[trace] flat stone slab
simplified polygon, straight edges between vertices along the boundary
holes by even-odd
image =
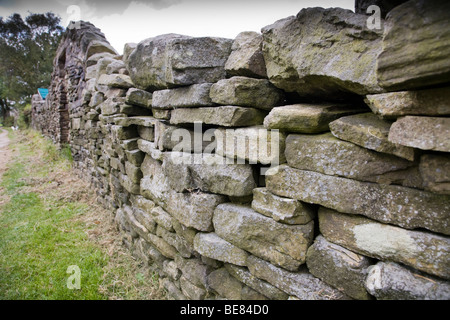
[[[269,114],[264,120],[264,126],[269,129],[279,129],[284,131],[302,133],[317,133],[329,131],[329,123],[332,121],[341,117],[361,112],[365,112],[363,108],[349,105],[331,104],[296,104],[273,108]]]
[[[265,113],[258,109],[234,106],[220,106],[218,107],[186,108],[180,108],[171,111],[170,123],[175,125],[178,124],[201,122],[205,124],[216,125],[226,127],[253,126],[262,124],[265,116]]]
[[[303,225],[288,225],[279,223],[254,211],[249,207],[229,203],[218,205],[214,213],[213,222],[216,234],[240,248],[245,250],[270,261],[274,264],[289,270],[293,271],[297,270],[299,266],[305,262],[306,255],[306,251],[312,240],[313,234],[313,222]]]
[[[420,272],[408,269],[398,264],[391,262],[379,262],[370,268],[365,284],[368,291],[379,300],[450,300],[450,285],[447,281],[443,281],[437,278],[422,274]]]
[[[364,286],[366,277],[368,272],[367,270],[371,265],[371,259],[359,254],[357,254],[341,246],[332,243],[326,240],[323,236],[319,235],[315,240],[313,245],[308,249],[307,256],[307,262],[308,270],[315,276],[343,292],[347,295],[358,300],[367,300],[371,298]]]
[[[350,298],[338,290],[329,285],[305,271],[295,272],[290,272],[281,268],[277,267],[270,263],[255,256],[249,256],[247,260],[248,267],[251,273],[256,277],[264,280],[276,287],[292,296],[296,297],[301,300],[346,300]]]
[[[364,148],[384,153],[391,154],[406,159],[410,161],[414,161],[415,153],[414,149],[396,144],[392,143],[388,139],[389,132],[392,122],[380,119],[379,117],[372,113],[364,113],[340,118],[330,123],[330,128],[333,135],[339,139],[351,142]]]
[[[391,126],[389,134],[389,141],[405,146],[426,150],[432,150],[437,151],[450,152],[450,118],[431,117],[407,116],[398,120]]]
[[[265,110],[269,110],[281,103],[284,97],[283,92],[274,86],[266,79],[257,79],[239,76],[236,76],[229,79],[220,80],[211,87],[210,94],[211,100],[216,103],[222,105],[231,105],[256,108]]]
[[[152,108],[152,93],[142,90],[135,88],[131,88],[127,91],[126,98],[126,103],[133,105],[135,105],[147,108]]]
[[[208,83],[198,84],[180,88],[161,90],[153,92],[152,104],[152,108],[159,109],[171,109],[175,108],[196,107],[200,107],[213,106],[214,104],[211,100],[209,95],[212,84]]]
[[[414,163],[397,157],[392,155],[375,152],[346,141],[335,138],[331,133],[326,133],[319,135],[310,135],[292,134],[287,137],[285,154],[289,166],[299,169],[308,170],[323,173],[329,175],[345,177],[363,181],[370,181],[374,182],[378,180],[380,175],[386,175],[411,167]],[[399,178],[395,174],[394,181]]]
[[[387,260],[399,262],[417,269],[446,279],[450,279],[450,271],[449,267],[450,255],[448,248],[450,247],[450,238],[426,232],[406,230],[395,226],[383,224],[360,216],[355,216],[343,214],[330,209],[322,208],[319,211],[319,218],[320,230],[323,236],[329,241],[342,246],[358,253],[382,260]]]
[[[198,233],[194,239],[194,249],[202,255],[213,259],[234,264],[234,265],[245,266],[248,253],[225,240],[221,238],[215,233]]]
[[[147,127],[154,127],[157,120],[153,117],[149,116],[134,116],[130,117],[122,118],[116,121],[116,124],[124,127],[128,127],[132,125]]]
[[[384,118],[397,118],[401,116],[410,115],[441,116],[450,115],[450,106],[448,102],[448,98],[450,95],[450,87],[445,87],[443,88],[438,88],[410,91],[405,91],[393,92],[371,95],[367,95],[366,99],[369,106],[374,113]]]
[[[305,224],[311,221],[315,216],[315,212],[311,206],[294,199],[280,197],[272,193],[265,188],[255,188],[253,191],[253,200],[251,204],[252,209],[266,216],[273,218],[275,221],[288,224]]]
[[[450,236],[449,218],[450,214],[450,197],[446,195],[440,195],[428,192],[400,186],[375,184],[376,183],[361,182],[345,178],[331,176],[310,171],[295,169],[286,165],[282,165],[277,168],[270,169],[266,176],[266,186],[268,190],[277,195],[317,204],[345,213],[363,215],[375,220],[400,226],[407,229],[423,228]]]
[[[450,155],[446,154],[438,155],[430,154],[426,154],[421,156],[419,167],[420,174],[423,180],[424,189],[436,193],[450,195]]]

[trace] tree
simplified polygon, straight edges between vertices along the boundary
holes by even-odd
[[[20,14],[14,14],[5,20],[0,16],[0,114],[4,120],[12,108],[21,109],[27,104],[31,102],[31,97],[39,87],[48,87],[50,83],[53,66],[53,60],[64,29],[60,25],[61,18],[50,12],[43,14],[36,14],[32,13],[23,20]]]

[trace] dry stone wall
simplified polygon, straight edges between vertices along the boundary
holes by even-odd
[[[102,35],[91,24],[81,23],[81,29],[68,31],[58,52],[49,102],[62,105],[61,88],[63,84],[70,118],[68,139],[74,158],[74,166],[82,177],[89,180],[101,203],[110,210],[121,232],[124,244],[160,275],[170,298],[181,299],[450,299],[450,111],[447,43],[450,18],[447,1],[410,0],[390,10],[381,30],[369,30],[366,25],[367,16],[342,9],[309,8],[262,29],[262,34],[244,31],[233,40],[218,38],[197,38],[173,34],[163,35],[125,46],[123,57],[114,53]],[[35,116],[33,123],[45,133],[59,109],[48,107]],[[400,54],[401,48],[412,48],[407,54]],[[54,139],[61,134],[52,130]],[[415,28],[407,29],[412,20]]]

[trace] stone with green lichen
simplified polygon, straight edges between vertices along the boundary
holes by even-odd
[[[333,135],[342,140],[348,141],[367,149],[373,150],[384,153],[392,154],[399,157],[404,158],[410,161],[414,161],[415,154],[414,149],[389,142],[388,138],[389,132],[392,122],[380,119],[372,113],[364,113],[340,118],[330,123],[330,128]]]
[[[204,83],[200,84],[196,84],[180,88],[161,90],[153,92],[153,98],[152,109],[170,109],[192,107],[202,107],[213,106],[214,104],[211,100],[209,95],[212,84],[208,83]]]
[[[450,156],[446,154],[435,155],[433,154],[426,154],[421,156],[419,167],[420,174],[423,180],[424,188],[435,193],[444,194],[450,195]]]
[[[365,182],[360,182],[355,180],[327,175],[320,173],[292,168],[286,165],[282,165],[266,172],[266,188],[271,192],[277,195],[291,198],[310,203],[318,204],[345,213],[363,215],[375,220],[386,223],[397,225],[407,229],[423,228],[450,236],[450,228],[448,218],[450,211],[450,195],[441,195],[406,187]]]
[[[382,30],[375,29],[370,31],[367,27],[367,16],[353,13],[352,11],[339,8],[309,8],[301,10],[298,14],[278,21],[262,29],[263,41],[263,52],[269,79],[274,85],[288,92],[295,92],[302,96],[332,99],[339,99],[348,98],[352,93],[361,95],[366,94],[383,92],[382,88],[378,85],[376,75],[376,67],[377,57],[381,50]]]
[[[364,286],[368,268],[371,264],[371,259],[359,254],[357,254],[341,246],[332,243],[328,241],[322,236],[318,236],[315,240],[314,244],[308,249],[306,262],[309,270],[312,274],[328,284],[338,289],[354,299],[363,300],[367,300],[371,298]]]
[[[142,90],[135,88],[131,88],[127,91],[126,98],[126,103],[133,105],[135,105],[147,108],[151,108],[152,106],[152,93]]]
[[[448,249],[450,245],[450,239],[447,237],[428,232],[407,230],[394,226],[380,223],[361,216],[355,216],[340,213],[330,209],[322,208],[319,211],[319,220],[320,230],[323,236],[329,241],[342,246],[358,253],[382,260],[387,260],[399,262],[417,269],[445,279],[450,279],[450,272],[448,267],[448,263],[450,256]]]
[[[140,168],[131,163],[127,161],[125,163],[125,171],[128,177],[133,183],[138,184],[140,183],[140,180],[143,176],[141,171]]]
[[[303,225],[288,225],[279,223],[270,218],[260,214],[248,207],[236,204],[226,203],[218,206],[215,210],[213,220],[214,228],[217,235],[229,242],[255,255],[268,260],[277,265],[292,271],[297,270],[299,266],[305,262],[306,254],[306,250],[312,241],[313,235],[313,222]]]
[[[352,105],[338,104],[302,104],[289,105],[273,108],[269,114],[264,120],[264,126],[269,129],[277,129],[289,132],[308,133],[317,133],[329,131],[329,123],[334,120],[344,116],[350,115],[361,112],[364,112],[364,108]]]
[[[229,79],[220,80],[211,87],[210,94],[211,100],[215,103],[222,105],[227,105],[249,107],[265,110],[269,110],[281,103],[284,97],[282,91],[273,86],[267,79],[257,79],[239,76],[236,76]]]
[[[276,221],[288,224],[305,224],[311,221],[315,217],[315,213],[311,206],[294,199],[280,197],[273,194],[265,188],[255,188],[253,191],[253,200],[251,203],[252,209],[264,215],[272,218]]]
[[[448,103],[448,97],[450,94],[450,87],[446,87],[442,88],[438,88],[410,91],[402,91],[371,95],[367,95],[366,98],[367,103],[374,113],[388,119],[394,119],[401,116],[410,115],[443,116],[450,115],[450,106]]]
[[[245,251],[237,247],[225,240],[221,238],[215,233],[197,233],[194,239],[194,249],[203,256],[205,256],[217,260],[243,266],[246,264],[246,259],[248,255]]]

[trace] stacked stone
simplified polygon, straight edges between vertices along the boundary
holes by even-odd
[[[97,49],[85,58],[84,73],[79,98],[69,102],[71,122],[70,140],[75,166],[91,182],[104,206],[111,209],[126,245],[151,268],[158,271],[169,297],[179,299],[450,299],[449,228],[450,196],[448,98],[449,70],[448,48],[442,42],[448,35],[448,6],[445,2],[412,0],[391,10],[381,30],[369,30],[366,24],[367,16],[342,9],[310,8],[262,29],[262,34],[244,31],[233,40],[218,38],[199,38],[170,34],[147,39],[137,44],[126,44],[122,58],[97,42]],[[410,43],[424,43],[435,51],[414,47]],[[406,47],[410,54],[404,55],[399,50]]]

